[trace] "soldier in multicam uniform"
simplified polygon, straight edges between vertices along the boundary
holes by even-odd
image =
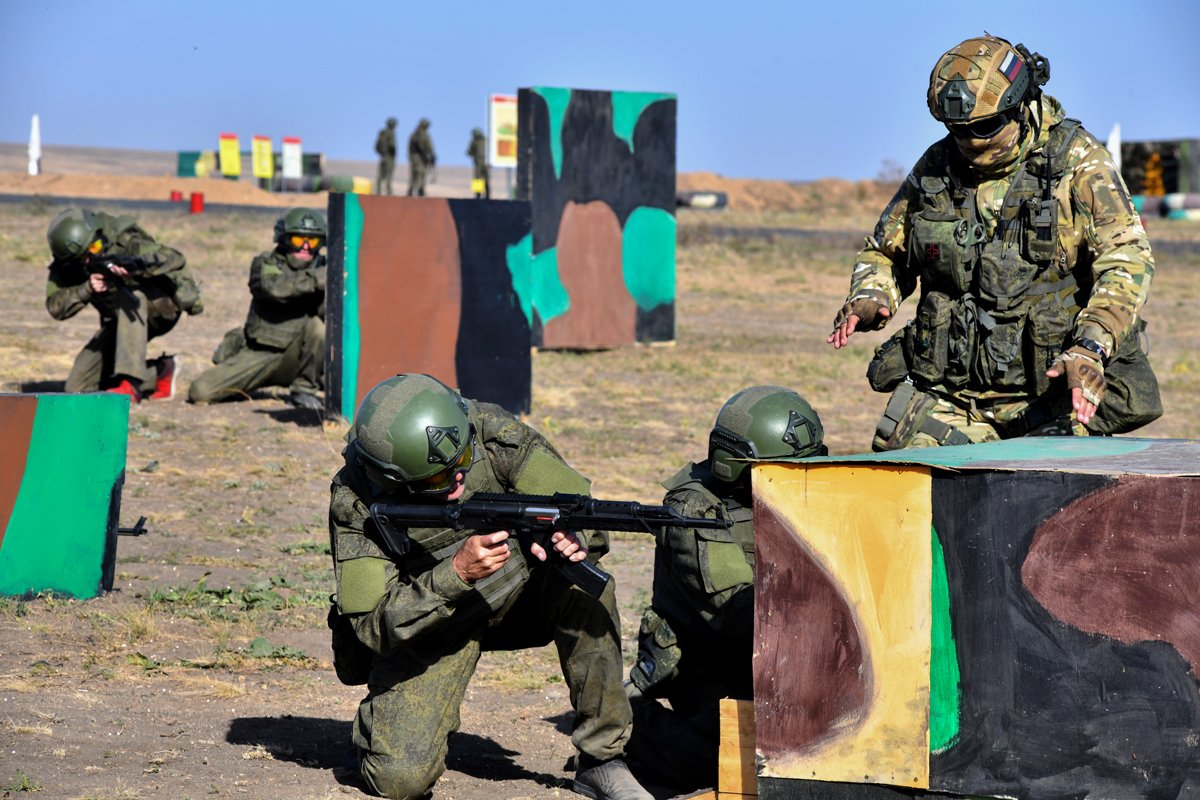
[[[590,482],[566,464],[546,438],[496,405],[467,399],[428,375],[401,375],[381,382],[363,398],[344,450],[345,465],[333,479],[329,519],[337,592],[330,615],[336,671],[343,683],[369,685],[352,730],[363,779],[372,791],[390,798],[424,798],[445,769],[448,736],[459,727],[459,708],[482,650],[530,648],[555,642],[575,713],[571,737],[580,754],[573,789],[587,797],[652,800],[627,769],[622,754],[631,729],[631,710],[622,685],[619,621],[613,591],[596,598],[568,584],[559,571],[546,566],[547,551],[535,543],[528,551],[509,546],[509,532],[408,528],[409,552],[391,552],[368,515],[371,503],[432,503],[462,500],[476,493],[589,493]],[[556,531],[550,540],[559,557],[581,561],[590,549],[587,538]],[[604,552],[607,540],[594,536],[593,551]]]
[[[707,460],[687,465],[667,482],[664,504],[687,516],[730,519],[731,529],[668,528],[657,533],[651,606],[645,610],[640,627],[638,656],[626,685],[634,712],[634,729],[628,750],[635,772],[650,782],[685,791],[716,785],[719,745],[719,703],[722,698],[752,699],[753,595],[755,543],[748,458],[806,457],[825,454],[821,418],[797,392],[779,386],[752,386],[737,393],[724,404],[710,433]],[[669,700],[669,710],[658,698]]]
[[[79,352],[65,385],[66,392],[91,392],[99,390],[129,395],[134,403],[147,399],[169,399],[175,394],[176,358],[167,354],[148,361],[145,356],[149,340],[171,331],[183,313],[198,314],[204,311],[199,289],[179,251],[156,241],[130,216],[118,216],[72,208],[58,213],[48,226],[47,237],[54,261],[49,266],[46,307],[53,319],[66,320],[91,304],[100,314],[100,329]]]
[[[250,268],[249,283],[251,303],[244,326],[229,330],[213,356],[214,365],[196,378],[189,387],[188,402],[207,403],[246,397],[250,391],[267,386],[290,386],[288,402],[299,408],[321,411],[324,405],[318,396],[323,387],[324,377],[326,258],[320,253],[327,234],[326,221],[320,212],[304,207],[291,209],[276,222],[275,248],[255,256]]]
[[[875,450],[991,441],[1025,435],[1076,435],[1121,433],[1143,425],[1161,414],[1157,383],[1139,340],[1146,323],[1139,316],[1149,292],[1154,264],[1145,230],[1109,153],[1078,121],[1067,118],[1059,102],[1039,90],[1049,77],[1049,62],[1022,46],[987,35],[965,41],[940,57],[931,76],[927,102],[932,115],[947,126],[949,135],[929,148],[900,187],[856,261],[847,298],[827,342],[840,349],[857,330],[880,330],[920,282],[921,296],[913,322],[878,348],[867,375],[874,389],[893,392],[872,442]]]
[[[429,132],[430,122],[427,118],[422,118],[408,140],[409,183],[407,192],[408,196],[425,196],[425,190],[428,172],[436,164],[436,156]]]

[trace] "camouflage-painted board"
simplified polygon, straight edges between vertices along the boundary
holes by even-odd
[[[115,394],[0,394],[0,575],[0,596],[27,596],[45,591],[85,599],[112,589],[117,533],[126,455],[129,408],[129,397]]]
[[[591,91],[537,86],[518,91],[519,154],[517,172],[518,196],[532,202],[532,264],[534,344],[546,348],[591,349],[674,340],[675,266],[675,159],[676,95],[665,93]]]
[[[1200,442],[1112,438],[1073,439],[1045,438],[755,466],[756,596],[755,707],[760,797],[872,798],[925,796],[1163,798],[1195,797],[1200,790],[1200,633]]]
[[[364,196],[336,194],[330,196],[327,294],[326,299],[326,408],[350,421],[362,396],[381,380],[402,372],[429,373],[469,397],[496,403],[517,414],[528,411],[531,403],[530,302],[527,289],[529,266],[529,205],[525,202]]]

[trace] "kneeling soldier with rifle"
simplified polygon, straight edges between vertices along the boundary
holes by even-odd
[[[533,516],[554,516],[552,494],[587,495],[590,482],[569,466],[542,435],[496,405],[467,399],[428,375],[400,375],[374,386],[359,406],[344,454],[345,464],[331,482],[330,529],[337,593],[330,615],[336,668],[343,683],[369,685],[352,730],[361,776],[372,791],[390,798],[424,798],[444,771],[448,736],[459,727],[459,708],[482,651],[555,644],[575,712],[571,738],[580,752],[573,789],[589,798],[651,799],[629,772],[622,757],[633,717],[622,686],[620,631],[614,595],[600,580],[598,596],[576,588],[554,563],[579,565],[608,551],[606,537],[575,529],[564,520],[552,532],[508,518],[485,528],[472,528],[482,520],[450,504],[483,494],[528,521],[530,504],[539,509]],[[539,534],[517,547],[509,546],[521,529]],[[398,509],[412,505],[423,519],[404,518]],[[493,497],[511,493],[531,495],[535,498]]]

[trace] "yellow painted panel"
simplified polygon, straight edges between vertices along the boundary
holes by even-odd
[[[754,503],[766,503],[789,526],[800,544],[831,577],[850,606],[864,643],[871,695],[866,716],[801,755],[774,758],[764,765],[761,775],[929,788],[928,733],[931,597],[931,482],[929,468],[922,466],[756,464],[753,475]],[[773,554],[760,552],[759,558],[771,559]]]

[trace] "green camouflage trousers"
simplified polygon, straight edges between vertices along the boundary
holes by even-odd
[[[156,287],[139,288],[118,292],[116,317],[102,320],[101,328],[87,343],[77,356],[64,388],[66,392],[94,392],[112,383],[114,376],[126,376],[146,394],[154,390],[158,373],[153,363],[146,360],[148,340],[169,332],[179,320],[180,310],[172,297]]]
[[[206,403],[248,396],[251,391],[267,386],[289,386],[293,392],[316,394],[323,388],[325,329],[323,321],[317,317],[312,317],[307,322],[303,330],[285,350],[266,349],[247,345],[196,378],[189,387],[188,398],[192,403]]]
[[[971,401],[959,397],[954,402],[939,393],[917,390],[909,383],[902,383],[894,391],[877,428],[871,447],[876,451],[988,442],[1025,436],[1088,436],[1088,430],[1075,420],[1068,396],[1061,394],[1035,399]]]
[[[554,642],[575,713],[571,740],[580,751],[602,761],[621,754],[630,735],[632,715],[624,690],[618,615],[611,587],[597,600],[568,584],[555,569],[535,569],[519,597],[501,619],[485,623],[464,639],[448,643],[431,654],[423,646],[420,658],[402,653],[389,657],[377,657],[369,679],[369,695],[361,702],[351,736],[359,752],[361,776],[374,792],[388,798],[423,798],[444,771],[449,737],[460,725],[460,705],[482,651],[527,649]]]

